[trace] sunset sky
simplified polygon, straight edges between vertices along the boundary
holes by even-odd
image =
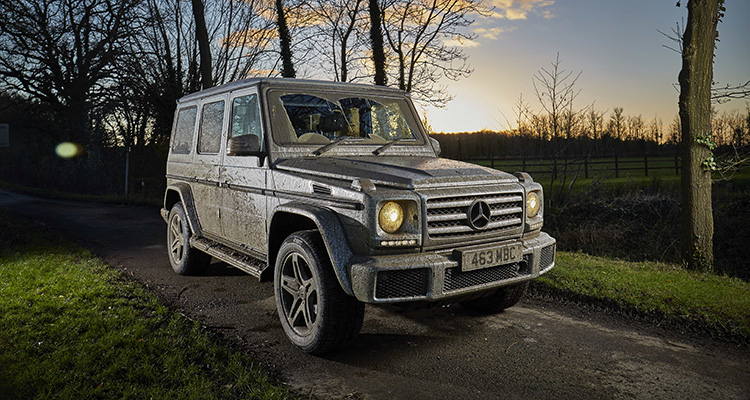
[[[496,7],[495,15],[488,18],[478,18],[470,28],[478,35],[476,40],[464,45],[474,72],[469,78],[444,83],[455,98],[445,109],[429,108],[425,110],[434,130],[448,132],[507,129],[506,116],[512,125],[515,120],[513,108],[520,95],[537,111],[541,108],[532,84],[532,77],[541,67],[550,67],[559,51],[562,68],[576,73],[583,71],[576,85],[582,91],[573,106],[577,109],[593,104],[599,110],[607,110],[607,118],[614,107],[623,107],[626,115],[641,115],[647,121],[655,116],[662,119],[665,129],[677,114],[677,91],[674,86],[681,66],[681,55],[664,47],[677,45],[658,31],[668,33],[687,20],[686,0],[679,9],[674,0],[490,0]],[[719,41],[716,51],[714,80],[721,85],[737,85],[750,81],[750,0],[726,0],[727,13],[719,27]],[[719,106],[719,110],[745,109],[746,100],[735,100]]]

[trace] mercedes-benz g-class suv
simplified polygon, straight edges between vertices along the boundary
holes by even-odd
[[[361,329],[365,303],[458,302],[471,309],[492,313],[512,306],[520,299],[529,281],[550,270],[555,262],[555,240],[543,232],[543,188],[524,172],[513,174],[439,157],[439,144],[428,136],[407,93],[379,86],[272,78],[243,80],[188,95],[178,101],[167,164],[167,187],[161,212],[167,224],[167,247],[172,268],[179,274],[197,274],[206,269],[213,257],[265,281],[273,281],[278,314],[285,332],[292,343],[308,353],[322,353],[349,344]]]

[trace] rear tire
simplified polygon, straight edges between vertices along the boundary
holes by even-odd
[[[274,290],[278,314],[285,334],[292,343],[306,353],[321,354],[349,345],[357,336],[361,328],[364,315],[364,304],[344,292],[334,272],[320,234],[315,231],[302,231],[288,236],[281,245],[276,262],[274,274]]]
[[[479,298],[462,302],[461,305],[466,308],[473,311],[483,313],[495,313],[504,310],[513,306],[518,302],[525,292],[529,284],[526,282],[519,284],[498,288],[495,292]]]
[[[167,247],[170,263],[174,271],[181,275],[195,275],[205,271],[209,265],[211,260],[211,256],[201,251],[190,246],[191,229],[188,223],[185,211],[181,203],[176,203],[172,208],[169,214],[167,229]]]

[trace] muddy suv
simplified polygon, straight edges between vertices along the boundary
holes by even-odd
[[[439,144],[427,136],[407,93],[377,86],[284,79],[250,79],[213,88],[180,98],[176,111],[167,166],[167,187],[161,212],[167,224],[167,244],[171,265],[178,274],[197,274],[206,269],[213,257],[265,281],[273,281],[278,314],[285,332],[292,343],[308,353],[322,353],[351,343],[361,329],[365,303],[458,302],[476,311],[495,312],[516,304],[530,281],[554,267],[555,240],[542,231],[543,188],[525,173],[512,174],[439,157]]]

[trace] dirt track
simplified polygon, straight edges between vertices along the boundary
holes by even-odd
[[[324,357],[305,356],[286,341],[276,315],[271,284],[258,282],[253,278],[216,261],[205,276],[185,277],[172,273],[164,247],[166,227],[157,208],[107,205],[44,200],[0,191],[0,206],[56,229],[95,251],[108,263],[127,272],[191,318],[199,320],[269,365],[295,392],[324,399],[490,399],[494,398],[553,399],[657,398],[672,399],[750,399],[750,349],[686,337],[633,324],[623,319],[586,313],[539,301],[525,301],[505,312],[491,316],[475,316],[456,306],[405,312],[390,308],[368,306],[362,333],[352,347]]]

